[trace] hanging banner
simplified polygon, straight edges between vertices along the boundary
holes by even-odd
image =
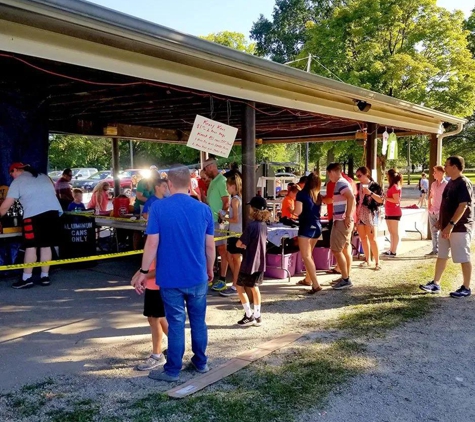
[[[382,155],[386,155],[388,146],[388,139],[389,135],[387,131],[385,131],[382,135]]]
[[[390,160],[394,160],[398,159],[398,147],[396,134],[393,132],[389,135],[388,140],[388,152],[387,159]]]
[[[216,156],[228,158],[236,137],[238,129],[233,127],[210,119],[199,115],[197,115],[195,119],[193,127],[188,139],[187,146]]]

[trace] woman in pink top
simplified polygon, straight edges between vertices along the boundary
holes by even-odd
[[[396,256],[399,241],[399,222],[402,215],[402,211],[400,206],[401,194],[401,187],[402,177],[400,173],[393,169],[390,169],[387,173],[389,183],[389,187],[386,193],[385,204],[385,216],[386,222],[390,236],[390,249],[382,255],[394,257]]]
[[[108,182],[101,181],[94,188],[92,192],[92,196],[87,206],[88,209],[94,209],[97,211],[107,211],[109,200],[109,192],[110,186]]]

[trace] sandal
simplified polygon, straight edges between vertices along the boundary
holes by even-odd
[[[381,265],[380,264],[376,264],[374,268],[375,271],[378,271],[382,269]]]
[[[327,269],[326,274],[342,274],[334,268],[333,269],[328,270]]]
[[[303,279],[299,281],[295,284],[298,285],[306,286],[310,286],[312,285],[311,281],[309,284],[306,280],[307,279]]]
[[[312,286],[311,290],[310,290],[306,292],[310,295],[312,295],[322,290],[322,287],[318,286],[320,287],[315,288]]]

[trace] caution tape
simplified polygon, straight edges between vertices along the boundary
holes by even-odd
[[[36,262],[32,263],[16,264],[0,266],[0,271],[9,270],[21,269],[26,268],[33,268],[43,266],[47,266],[77,263],[105,259],[135,255],[142,254],[144,250],[135,250],[137,251],[132,251],[113,253],[90,256],[86,257],[82,257],[65,259],[50,261]]]
[[[73,258],[63,259],[51,261],[46,261],[30,263],[16,264],[6,265],[0,266],[0,271],[12,270],[19,269],[30,268],[34,268],[43,266],[47,266],[69,264],[92,261],[115,258],[142,254],[144,250],[136,250],[134,251],[130,251],[113,253],[96,255],[84,257]],[[234,232],[233,234],[225,236],[216,237],[215,240],[216,241],[224,240],[240,234]]]
[[[133,219],[127,218],[114,217],[97,215],[93,214],[84,212],[65,212],[64,214],[72,216],[79,216],[88,218],[103,219],[114,221],[126,222],[133,223],[147,223],[147,220],[141,219],[131,220]]]

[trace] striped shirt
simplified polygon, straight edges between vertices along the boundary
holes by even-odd
[[[344,220],[346,216],[347,202],[347,198],[343,194],[347,189],[352,194],[352,188],[348,181],[344,178],[340,176],[340,179],[336,182],[334,190],[333,201],[333,221],[340,220]]]

